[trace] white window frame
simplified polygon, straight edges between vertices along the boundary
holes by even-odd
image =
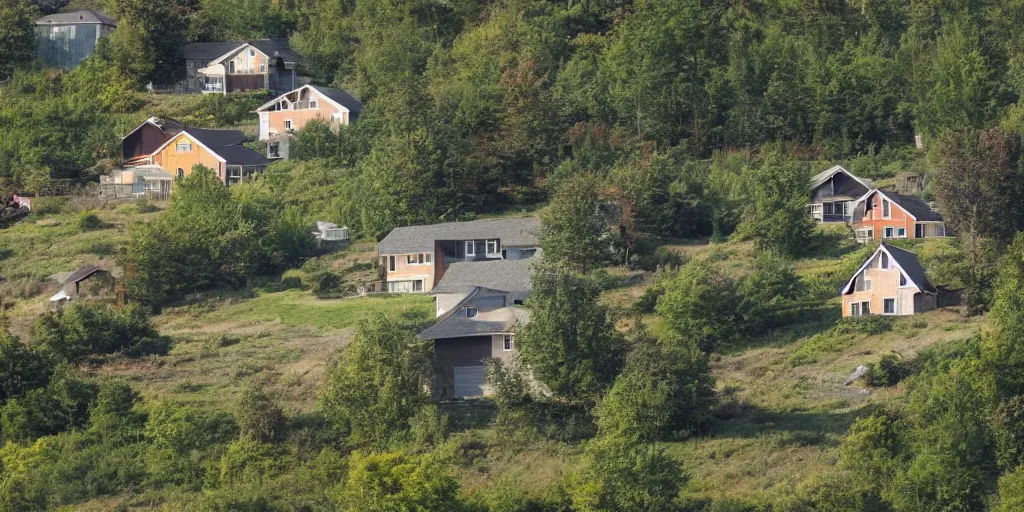
[[[871,314],[870,301],[862,301],[860,311],[861,309],[861,316],[869,315]]]
[[[514,334],[504,334],[503,337],[503,352],[509,352],[513,351],[515,339],[514,338]]]
[[[318,101],[315,100],[311,100],[309,103],[309,108],[312,109],[318,109]]]
[[[907,238],[907,229],[904,227],[897,227],[896,230],[896,234],[895,238],[899,239],[903,239]],[[900,231],[902,231],[903,235],[900,235]]]
[[[425,253],[424,256],[424,264],[432,264],[432,253]]]
[[[175,146],[175,150],[176,154],[187,153],[192,153],[192,142],[178,142]],[[188,149],[182,149],[183,147]]]
[[[389,260],[388,262],[388,266],[389,272],[396,272],[397,270],[397,260],[396,256],[392,255],[388,256]]]
[[[897,297],[883,297],[882,302],[882,314],[886,316],[892,316],[898,314],[898,301]],[[886,301],[891,300],[893,301],[893,312],[891,313],[886,312]]]
[[[894,229],[896,228],[889,226],[891,227],[884,227],[883,230],[883,238],[890,239],[895,237],[893,237]]]
[[[493,256],[501,254],[500,243],[500,239],[489,239],[485,241],[486,245],[486,256]],[[491,247],[493,243],[494,249],[492,252]]]
[[[465,256],[468,257],[472,256],[475,257],[476,253],[475,240],[465,241]]]
[[[266,71],[266,65],[264,64],[260,64],[259,68],[259,72],[261,73],[265,73]]]
[[[882,197],[882,219],[891,219],[892,209],[890,201]]]
[[[889,270],[891,267],[891,262],[889,256],[885,252],[881,252],[879,259],[879,268],[883,270]]]
[[[284,124],[285,131],[286,130],[292,130],[293,128],[293,119],[285,119]]]
[[[850,302],[850,316],[855,317],[861,316],[861,312],[860,308],[861,302]]]
[[[255,52],[254,49],[249,49],[249,55],[250,57],[254,57],[255,56]]]
[[[907,288],[911,286],[911,282],[904,272],[903,273],[901,269],[899,272],[899,283],[900,281],[899,288]]]
[[[176,177],[179,178],[184,178],[184,169],[179,167],[176,171]]]
[[[411,287],[412,293],[421,293],[425,291],[425,284],[423,280],[412,280],[411,283]],[[417,290],[417,284],[420,287]]]
[[[465,309],[466,314],[466,318],[474,318],[477,316],[479,312],[477,307],[475,306],[466,306]]]
[[[945,225],[943,224],[936,224],[934,231],[936,237],[945,237],[946,235]]]

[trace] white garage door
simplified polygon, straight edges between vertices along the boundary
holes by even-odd
[[[473,397],[482,396],[484,393],[483,387],[486,383],[486,367],[481,365],[476,366],[454,367],[454,393],[455,397]]]

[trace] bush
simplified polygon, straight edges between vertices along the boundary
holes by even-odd
[[[756,259],[754,272],[738,287],[741,298],[739,309],[743,330],[748,335],[761,334],[768,330],[780,327],[796,320],[793,316],[794,303],[806,294],[802,281],[788,261],[771,254],[762,254]]]
[[[196,408],[163,402],[151,407],[145,429],[145,437],[149,444],[145,460],[153,483],[180,485],[197,490],[202,483],[208,471],[216,471],[216,461],[225,449],[224,445],[236,437],[237,427],[229,414],[202,410]]]
[[[736,282],[706,262],[691,262],[675,275],[664,282],[667,292],[658,299],[656,310],[664,318],[667,325],[678,335],[693,340],[704,352],[711,352],[720,344],[735,340],[741,331],[738,309],[741,300]]]
[[[79,214],[76,223],[76,227],[81,231],[91,231],[105,228],[109,226],[99,218],[99,216],[92,212],[84,211]]]
[[[332,500],[345,510],[358,510],[362,512],[390,512],[398,510],[437,511],[457,512],[466,508],[459,498],[459,482],[447,473],[442,465],[428,457],[417,457],[395,452],[373,453],[354,452],[350,457],[348,474],[343,483],[330,493]]]
[[[538,434],[537,425],[538,421],[537,412],[523,375],[523,370],[519,362],[514,360],[506,363],[498,359],[492,359],[488,361],[487,373],[488,383],[493,389],[493,399],[498,408],[498,413],[494,420],[494,425],[501,434],[502,438],[510,439],[514,442],[525,442]]]
[[[138,410],[137,406],[141,403],[141,396],[126,383],[116,380],[107,380],[100,385],[95,403],[90,413],[90,431],[100,435],[103,439],[123,443],[139,441],[146,421],[146,415]]]
[[[612,388],[595,409],[600,434],[626,437],[644,442],[683,437],[700,429],[710,418],[710,411],[715,401],[714,380],[710,373],[706,357],[692,342],[680,340],[674,343],[656,343],[653,339],[641,338],[627,358],[625,366]]]
[[[449,434],[449,416],[441,412],[436,405],[430,404],[421,408],[409,421],[412,439],[416,446],[425,448],[439,445],[445,441]]]
[[[32,212],[39,215],[58,214],[63,213],[67,207],[67,199],[63,197],[49,196],[44,196],[42,197],[37,197],[32,200]]]
[[[993,419],[996,442],[996,460],[999,467],[1005,470],[1011,470],[1024,464],[1024,396],[1018,395],[1005,400],[998,407]]]
[[[909,370],[903,363],[902,358],[895,354],[884,354],[877,363],[870,363],[865,374],[865,382],[872,387],[888,387],[896,384],[905,378],[908,374]]]
[[[282,409],[267,395],[261,390],[254,388],[248,388],[243,393],[235,414],[235,418],[239,428],[240,434],[243,438],[251,439],[263,443],[271,443],[277,440],[282,436],[284,429],[284,415]]]
[[[224,487],[247,485],[259,486],[266,480],[283,469],[282,465],[278,459],[274,446],[249,437],[243,437],[230,444],[221,458],[219,469],[219,484]]]
[[[105,304],[77,301],[57,312],[48,313],[39,318],[33,328],[33,343],[41,349],[73,362],[94,354],[110,354],[118,352],[146,353],[150,350],[165,354],[169,342],[162,339],[151,324],[147,310],[135,305],[122,308],[116,308]]]
[[[4,330],[0,330],[0,407],[10,399],[22,397],[30,390],[44,387],[49,380],[53,369],[48,359],[37,350],[27,347],[16,337],[11,335]]]
[[[581,512],[640,512],[670,510],[685,479],[679,464],[664,454],[662,450],[651,445],[639,444],[627,439],[612,436],[598,438],[586,443],[583,456],[578,467],[566,476],[565,487],[571,499],[573,510]]]
[[[1013,512],[1024,510],[1024,467],[1019,467],[1014,470],[1001,476],[998,481],[998,506],[992,508],[993,512]]]
[[[72,375],[66,370],[60,370],[45,388],[33,389],[22,397],[10,400],[0,410],[0,433],[5,441],[28,442],[43,436],[54,435],[71,428],[84,426],[88,421],[90,407],[96,399],[98,390],[96,385]]]

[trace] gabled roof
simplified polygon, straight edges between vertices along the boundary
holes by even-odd
[[[378,245],[378,253],[383,254],[404,254],[433,251],[435,241],[447,241],[493,239],[500,239],[503,248],[533,248],[539,246],[540,219],[533,217],[524,217],[522,218],[488,219],[464,222],[455,222],[421,226],[398,227],[392,230]]]
[[[855,213],[854,222],[859,221],[865,213],[865,209],[861,207],[873,194],[878,193],[886,198],[899,207],[911,217],[918,222],[940,222],[944,221],[943,216],[938,212],[934,210],[926,203],[917,197],[904,195],[889,191],[884,191],[880,189],[876,189],[870,191],[859,199],[855,207]],[[859,218],[857,215],[859,211]]]
[[[192,43],[184,46],[183,51],[185,60],[209,60],[211,65],[217,63],[233,54],[247,45],[250,45],[269,57],[280,57],[284,62],[291,63],[298,62],[299,57],[291,48],[287,39],[263,39],[259,40],[218,42]]]
[[[171,118],[151,117],[145,121],[127,134],[122,137],[122,141],[147,125],[151,125],[157,128],[167,135],[172,136],[180,132],[185,128],[184,124]]]
[[[89,24],[96,24],[117,27],[117,22],[95,10],[77,10],[75,11],[57,13],[41,17],[35,21],[37,25],[66,25]]]
[[[75,271],[63,281],[63,284],[68,284],[77,283],[83,281],[97,272],[107,272],[96,265],[88,265]]]
[[[353,113],[360,113],[363,107],[361,102],[353,96],[343,90],[311,85],[304,85],[282,94],[265,103],[256,109],[255,112],[259,112],[264,111],[271,107],[282,99],[289,95],[295,94],[304,89],[309,89],[314,90],[321,96],[338,107]]]
[[[475,287],[465,298],[439,318],[433,325],[417,335],[420,340],[431,340],[486,335],[512,332],[517,324],[528,322],[528,313],[524,308],[516,306],[508,306],[492,310],[485,313],[481,311],[475,318],[467,318],[464,313],[464,308],[477,304],[480,300],[497,296],[507,296],[507,292],[480,287]]]
[[[240,145],[244,138],[244,133],[234,130],[224,130],[206,129],[187,127],[177,135],[184,134],[208,151],[216,158],[228,165],[269,165],[270,161],[255,151]],[[178,137],[176,136],[170,138],[152,153],[158,154]]]
[[[842,289],[841,294],[851,293],[855,278],[864,271],[873,259],[883,252],[887,254],[891,260],[918,289],[929,292],[936,292],[935,288],[928,279],[926,273],[913,253],[883,242],[878,248],[853,275]]]
[[[481,287],[509,292],[517,299],[524,298],[532,288],[531,275],[531,267],[537,257],[518,260],[496,260],[472,262],[456,262],[451,264],[444,273],[441,279],[430,294],[463,293],[471,290],[475,287]]]
[[[811,180],[811,188],[814,189],[825,183],[835,175],[839,173],[843,173],[870,190],[875,188],[874,181],[867,179],[858,177],[850,172],[840,165],[836,165],[815,175]]]

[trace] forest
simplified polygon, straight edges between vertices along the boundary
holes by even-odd
[[[35,199],[33,214],[0,232],[0,510],[358,511],[1010,511],[1024,509],[1024,331],[1024,0],[3,0],[0,9],[0,195],[25,194]],[[375,244],[396,227],[527,214],[540,216],[543,262],[534,268],[529,322],[517,333],[521,362],[487,366],[493,397],[437,404],[426,391],[433,348],[415,335],[434,319],[429,297],[400,296],[342,299],[379,266]],[[295,133],[289,160],[272,164],[263,175],[228,188],[201,165],[176,182],[170,201],[106,204],[89,198],[90,185],[121,162],[120,138],[151,116],[173,117],[193,127],[241,129],[251,140],[265,94],[185,95],[172,92],[185,73],[182,49],[187,43],[287,38],[311,83],[348,90],[366,106],[356,122],[337,130],[316,121]],[[835,164],[886,187],[912,174],[924,181],[920,198],[936,206],[954,237],[892,242],[917,254],[934,284],[957,292],[961,304],[914,317],[841,318],[838,292],[874,248],[855,243],[846,226],[821,227],[807,215],[808,179]],[[45,70],[35,57],[35,19],[45,14],[88,7],[119,21],[92,56],[70,71]],[[54,272],[86,263],[110,263],[126,270],[119,289],[129,306],[81,300],[59,310],[45,309],[47,281]],[[354,244],[338,251],[320,247],[308,232],[318,219],[349,227]],[[859,364],[865,369],[852,387],[842,383]],[[526,372],[549,391],[537,393]]]

